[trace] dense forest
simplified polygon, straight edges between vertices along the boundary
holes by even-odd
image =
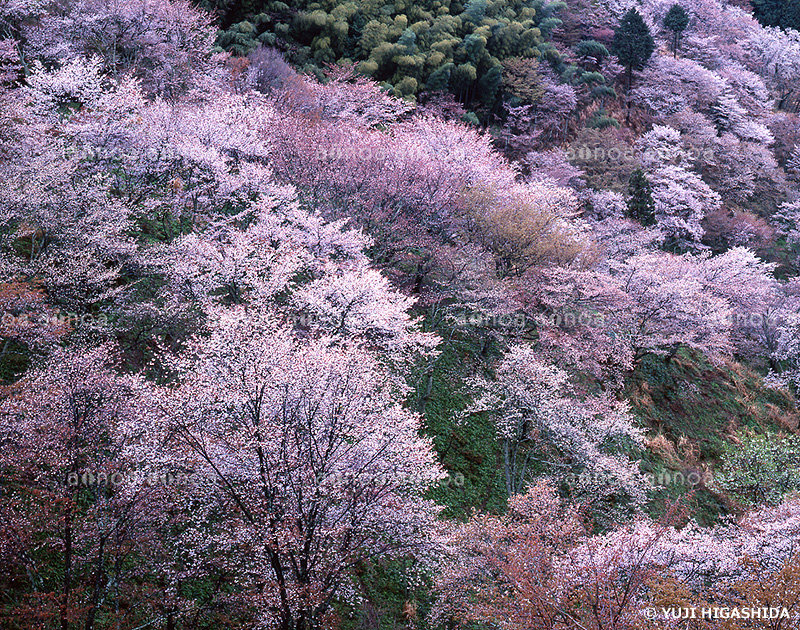
[[[727,630],[800,628],[800,162],[800,37],[797,1],[655,0],[397,0],[393,3],[291,0],[0,0],[0,629],[5,630]]]

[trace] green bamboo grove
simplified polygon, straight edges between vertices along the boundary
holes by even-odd
[[[555,16],[565,5],[561,2],[510,0],[469,0],[465,3],[447,0],[400,0],[388,5],[379,0],[348,1],[328,0],[323,2],[302,0],[286,3],[278,1],[232,3],[227,0],[204,0],[199,3],[219,16],[220,28],[217,44],[220,48],[242,56],[263,44],[280,48],[297,68],[319,75],[327,64],[353,62],[361,73],[380,82],[395,95],[413,99],[423,91],[449,91],[465,106],[493,108],[500,95],[504,59],[546,57],[555,53],[547,43],[548,35],[562,22]]]

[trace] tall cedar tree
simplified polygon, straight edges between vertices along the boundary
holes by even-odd
[[[687,27],[689,23],[689,15],[682,6],[678,4],[674,4],[669,10],[664,19],[663,26],[672,32],[671,48],[676,59],[679,44],[683,32]]]
[[[655,224],[655,205],[652,193],[652,187],[645,174],[641,169],[636,169],[631,175],[628,188],[629,196],[627,203],[629,214],[631,217],[646,226]]]
[[[636,9],[631,8],[623,17],[615,30],[612,46],[612,50],[621,64],[627,68],[627,87],[630,91],[633,70],[642,70],[654,51],[655,45],[649,29]]]

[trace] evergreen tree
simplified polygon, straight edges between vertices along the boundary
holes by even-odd
[[[638,221],[645,226],[653,225],[656,223],[655,216],[655,205],[652,193],[652,187],[644,172],[640,169],[636,169],[631,175],[629,182],[628,189],[629,197],[627,201],[628,212],[630,217]]]
[[[463,15],[475,24],[480,24],[484,18],[487,7],[487,0],[469,0],[466,4]]]
[[[397,42],[397,47],[401,50],[403,55],[414,55],[417,51],[417,44],[416,46],[417,37],[416,33],[407,27]]]
[[[760,23],[766,26],[778,26],[784,28],[791,28],[796,30],[800,30],[800,0],[751,0],[754,16],[758,19]]]
[[[676,59],[677,57],[677,52],[681,36],[683,32],[687,27],[689,23],[689,15],[680,4],[673,4],[664,18],[663,26],[672,32],[671,48]]]
[[[498,65],[490,68],[478,81],[478,87],[481,100],[485,105],[490,106],[495,102],[497,93],[502,83],[502,78],[503,70],[502,66]]]
[[[784,2],[781,0],[750,0],[753,7],[754,16],[758,19],[761,24],[768,26],[778,26],[781,21],[781,16],[783,9]]]
[[[617,57],[620,63],[627,68],[627,86],[630,90],[633,70],[642,70],[656,48],[649,29],[636,9],[631,8],[624,16],[615,30],[612,46],[613,52]]]
[[[583,68],[591,71],[598,72],[605,58],[609,56],[609,52],[603,44],[594,40],[583,40],[575,46],[574,50],[575,54],[579,57]]]
[[[786,0],[783,6],[781,17],[781,26],[784,28],[790,28],[796,30],[800,30],[800,0]]]
[[[447,63],[439,68],[431,74],[426,83],[426,90],[430,92],[447,91],[449,87],[451,74],[455,66],[453,63]]]

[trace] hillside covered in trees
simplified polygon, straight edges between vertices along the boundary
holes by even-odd
[[[0,0],[0,627],[4,630],[592,630],[800,628],[800,241],[800,32],[791,28],[794,5],[696,0],[517,1],[241,2],[170,0]]]

